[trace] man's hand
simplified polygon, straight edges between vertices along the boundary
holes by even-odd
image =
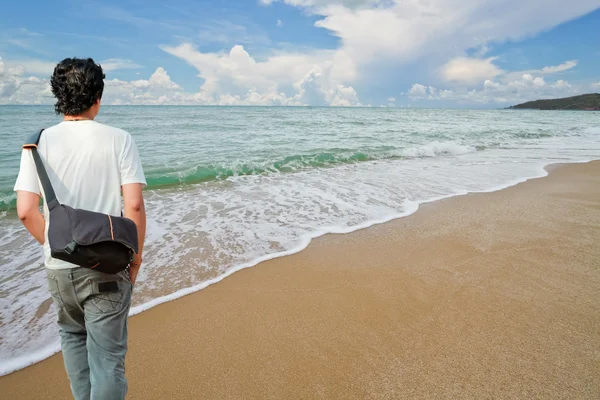
[[[142,259],[140,255],[136,254],[134,259],[130,264],[129,271],[131,284],[134,286],[142,263]]]
[[[131,283],[135,284],[140,268],[142,261],[142,257],[146,228],[146,216],[141,184],[127,184],[122,186],[122,190],[124,202],[124,216],[134,221],[136,225],[138,233],[138,252],[130,265],[130,275]]]

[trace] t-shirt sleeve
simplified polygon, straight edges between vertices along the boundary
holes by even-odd
[[[125,137],[124,146],[121,155],[120,163],[121,185],[137,183],[140,183],[145,186],[146,185],[146,181],[143,169],[136,144],[130,134],[128,132]]]
[[[31,151],[24,149],[22,152],[20,167],[19,173],[14,187],[14,191],[26,191],[41,195],[37,171],[35,165]]]

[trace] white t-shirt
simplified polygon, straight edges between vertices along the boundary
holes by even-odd
[[[37,148],[59,202],[72,207],[117,216],[121,216],[121,185],[139,183],[145,185],[146,181],[136,145],[128,132],[90,120],[81,121],[64,121],[43,131]],[[23,150],[19,173],[14,189],[44,195],[30,150]],[[46,221],[44,250],[46,267],[53,269],[73,268],[78,266],[51,257],[47,237],[49,214],[48,207],[44,203],[44,216]]]

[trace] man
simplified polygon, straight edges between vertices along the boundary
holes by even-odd
[[[57,311],[63,356],[74,399],[124,399],[128,387],[124,372],[124,362],[127,349],[127,319],[133,287],[141,265],[146,223],[146,219],[142,189],[146,182],[136,145],[128,132],[93,121],[99,111],[104,85],[102,68],[91,59],[64,59],[57,65],[51,78],[51,88],[56,100],[55,113],[65,115],[62,122],[45,130],[37,147],[59,202],[73,207],[117,216],[121,216],[121,191],[123,196],[124,216],[136,222],[139,239],[139,251],[129,269],[118,274],[111,275],[80,267],[51,257],[47,236],[49,211],[44,205],[44,216],[39,211],[40,197],[43,193],[30,150],[23,150],[19,175],[16,182],[18,216],[26,228],[37,241],[43,244],[49,288]]]

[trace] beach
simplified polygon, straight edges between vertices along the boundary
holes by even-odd
[[[529,181],[500,191],[459,196],[422,205],[415,214],[348,234],[324,236],[313,241],[304,251],[242,270],[207,288],[130,318],[130,350],[126,359],[130,399],[201,398],[369,399],[494,398],[600,399],[600,161],[588,163],[549,166],[550,176]],[[67,399],[70,393],[60,353],[42,362],[0,378],[0,391],[6,399]]]

